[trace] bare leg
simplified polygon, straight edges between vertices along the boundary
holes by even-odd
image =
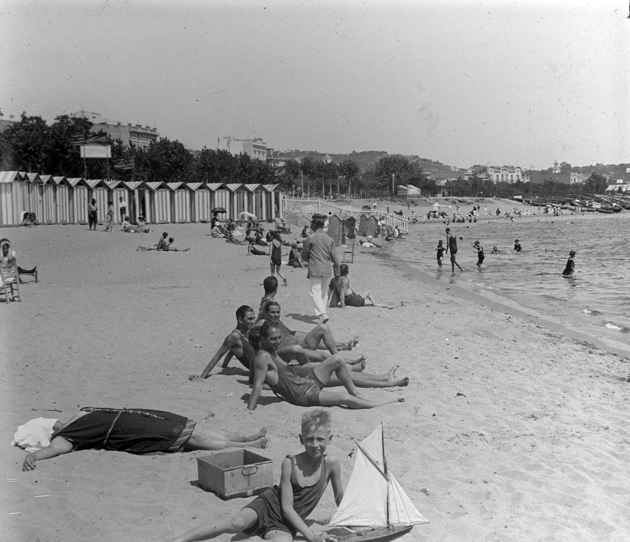
[[[344,391],[334,391],[322,390],[319,396],[320,404],[323,406],[345,406],[352,409],[368,409],[393,403],[400,402],[404,402],[404,398],[396,398],[378,402],[353,396]]]
[[[332,375],[336,375],[339,381],[346,389],[349,394],[355,396],[359,396],[358,391],[352,380],[350,372],[346,363],[340,355],[337,354],[332,356],[320,364],[314,369],[314,373],[321,382],[325,385],[327,385]]]
[[[266,448],[269,440],[263,436],[254,440],[246,441],[233,441],[228,439],[227,435],[220,432],[209,430],[202,427],[197,424],[190,438],[184,447],[184,451],[205,450],[222,450],[231,447],[238,448],[253,447]]]
[[[372,303],[372,306],[377,307],[386,308],[390,310],[393,310],[402,306],[403,306],[403,302],[399,305],[392,306],[383,304],[376,303],[375,299],[371,291],[369,290],[360,295],[365,299],[368,300]]]
[[[377,388],[400,387],[406,387],[409,383],[409,378],[395,378],[395,372],[399,366],[395,366],[385,374],[381,375],[375,375],[367,373],[351,372],[350,375],[352,380],[356,387],[361,388]],[[341,381],[334,375],[332,375],[327,383],[327,387],[333,387],[343,385]]]
[[[167,542],[190,542],[214,538],[225,533],[237,534],[246,529],[254,526],[258,517],[256,512],[250,508],[243,508],[236,515],[222,519],[211,520],[201,524],[180,536],[174,538],[170,538]]]
[[[337,350],[351,350],[358,344],[359,340],[358,336],[356,336],[350,341],[346,342],[336,341],[332,335],[332,333],[326,324],[318,324],[314,329],[307,333],[296,331],[293,337],[301,340],[303,345],[307,348],[314,350],[318,349],[327,350],[332,354],[338,353],[333,351],[328,347],[329,342],[333,342]],[[321,338],[315,342],[317,336]],[[306,340],[308,337],[308,344]]]

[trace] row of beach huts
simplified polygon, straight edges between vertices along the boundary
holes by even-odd
[[[105,219],[109,201],[113,203],[115,220],[120,221],[120,197],[126,203],[127,213],[133,223],[141,215],[149,223],[169,223],[210,222],[213,209],[222,208],[226,211],[220,217],[238,220],[242,212],[252,213],[260,219],[270,221],[282,214],[282,194],[275,185],[200,182],[190,183],[143,182],[135,181],[127,182],[114,180],[73,178],[8,171],[0,171],[0,226],[16,226],[21,224],[25,213],[34,213],[38,224],[87,224],[88,205],[92,198],[96,200],[99,223]]]

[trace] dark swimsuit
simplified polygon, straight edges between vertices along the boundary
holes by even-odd
[[[319,400],[319,395],[324,386],[314,373],[312,369],[305,373],[298,374],[294,368],[283,363],[276,363],[278,378],[278,383],[271,387],[272,391],[287,401],[295,405],[308,407],[313,406],[321,406]]]
[[[276,246],[273,242],[271,245],[271,263],[276,266],[281,266],[282,264],[282,245]]]
[[[245,507],[254,510],[258,516],[255,525],[243,531],[248,536],[258,536],[262,538],[270,531],[280,531],[288,533],[295,537],[297,531],[284,516],[282,509],[280,487],[276,486],[266,491]],[[291,485],[293,490],[293,509],[302,519],[306,519],[310,513],[314,510],[327,486],[327,474],[325,457],[322,462],[320,479],[312,486],[303,487],[294,481],[295,457],[287,454],[292,463]]]
[[[348,306],[361,307],[365,306],[365,299],[358,294],[354,292],[353,293],[345,296],[344,301],[345,305]]]
[[[574,272],[574,262],[573,258],[569,258],[567,262],[566,266],[562,274],[564,276],[571,276]]]
[[[53,436],[67,439],[73,446],[73,451],[92,449],[99,449],[111,451],[121,451],[137,454],[147,454],[161,452],[179,452],[190,438],[195,426],[195,422],[187,418],[169,412],[141,409],[114,409],[86,407],[80,410],[90,412],[66,426]]]

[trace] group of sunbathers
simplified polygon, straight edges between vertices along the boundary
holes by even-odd
[[[356,388],[376,388],[406,386],[410,380],[406,378],[395,378],[396,366],[383,375],[365,374],[365,356],[352,354],[352,350],[358,343],[357,337],[349,341],[337,341],[327,324],[318,324],[308,332],[292,331],[281,321],[281,305],[274,300],[278,287],[278,280],[271,275],[264,280],[265,295],[261,301],[258,317],[251,306],[243,305],[236,312],[237,327],[227,335],[221,346],[200,375],[190,375],[189,380],[200,380],[208,378],[214,367],[225,357],[222,367],[227,367],[232,357],[236,357],[249,372],[249,379],[252,390],[248,403],[248,410],[255,410],[265,383],[278,397],[300,406],[345,406],[351,408],[370,408],[403,400],[398,398],[380,402],[362,398]],[[343,386],[345,391],[331,391],[326,388]]]

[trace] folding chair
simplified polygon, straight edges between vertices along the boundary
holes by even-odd
[[[29,275],[34,277],[36,284],[38,281],[38,277],[37,266],[31,269],[24,269],[18,266],[18,271],[19,281],[22,285],[24,282],[21,277],[21,275]]]
[[[12,301],[16,301],[16,291],[17,293],[17,301],[21,301],[19,289],[19,277],[17,269],[17,265],[9,268],[4,269],[0,267],[0,288],[5,296],[6,303],[9,304],[9,291],[10,289]]]
[[[354,241],[353,239],[352,244],[350,249],[344,249],[342,256],[342,263],[346,263],[346,255],[349,255],[350,261],[349,263],[353,264],[354,260],[355,240]]]

